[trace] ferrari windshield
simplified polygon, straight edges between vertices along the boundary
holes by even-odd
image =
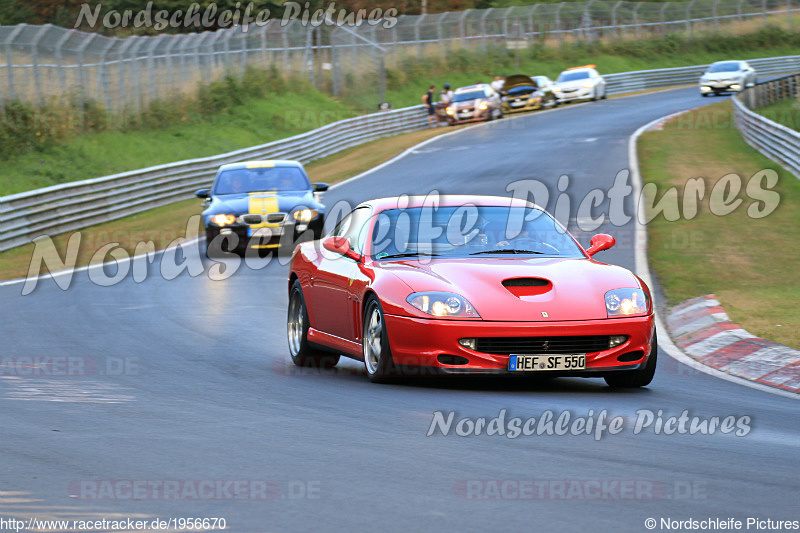
[[[453,102],[459,102],[473,100],[482,98],[486,97],[484,92],[481,90],[477,90],[473,91],[455,94],[454,99],[453,97]]]
[[[740,70],[740,66],[738,62],[726,62],[722,63],[718,63],[712,64],[708,71],[709,73],[730,72],[735,72]]]
[[[295,167],[264,167],[262,168],[247,168],[227,170],[222,172],[218,177],[214,189],[214,193],[219,195],[244,193],[295,190],[305,190],[310,189],[310,184],[302,169]]]
[[[420,256],[437,257],[443,256],[452,257],[485,256],[500,255],[566,257],[583,258],[583,254],[576,243],[550,215],[538,209],[521,207],[483,206],[465,205],[467,206],[427,207],[383,210],[376,215],[371,240],[371,256],[375,259],[396,259]]]

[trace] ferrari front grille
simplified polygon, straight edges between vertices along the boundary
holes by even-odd
[[[498,355],[525,354],[583,354],[602,351],[609,349],[609,336],[605,335],[591,336],[516,337],[501,337],[477,338],[476,351],[486,353]]]

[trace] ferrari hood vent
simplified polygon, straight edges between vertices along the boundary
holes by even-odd
[[[518,297],[531,296],[543,294],[552,289],[552,284],[549,280],[541,278],[513,278],[502,281],[503,286],[513,294]]]

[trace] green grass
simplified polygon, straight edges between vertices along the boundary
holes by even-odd
[[[659,215],[648,226],[650,265],[662,287],[670,306],[700,295],[715,294],[733,320],[753,334],[800,349],[800,280],[797,276],[797,266],[800,262],[800,249],[796,244],[800,235],[800,180],[747,145],[733,124],[731,104],[727,101],[703,107],[667,121],[662,131],[647,132],[641,136],[638,147],[644,182],[658,185],[658,198],[670,187],[676,187],[681,199],[688,179],[702,177],[706,184],[706,194],[696,217],[671,222]],[[774,189],[781,197],[775,211],[760,219],[748,217],[748,208],[755,202],[746,189],[746,182],[760,169],[774,169],[780,178]],[[736,196],[744,201],[732,214],[718,216],[711,212],[709,202],[710,192],[719,179],[732,172],[742,178],[742,188]]]
[[[188,114],[179,122],[160,128],[113,130],[74,136],[62,142],[51,143],[37,150],[2,161],[3,172],[0,176],[0,196],[66,182],[97,177],[181,160],[215,155],[295,135],[354,115],[353,109],[316,91],[308,90],[301,94],[289,92],[266,99],[250,99],[228,111],[206,118]]]
[[[789,98],[767,106],[754,110],[758,113],[773,121],[792,129],[800,131],[800,98]]]

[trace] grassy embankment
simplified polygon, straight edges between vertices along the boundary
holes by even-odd
[[[731,104],[727,101],[705,106],[672,119],[665,124],[663,130],[647,132],[641,136],[638,147],[643,181],[657,185],[659,198],[671,187],[676,187],[682,204],[688,179],[703,178],[705,182],[705,196],[695,217],[687,221],[689,212],[681,207],[679,220],[669,222],[661,214],[648,225],[650,265],[671,305],[695,297],[711,293],[716,295],[733,321],[752,333],[789,346],[800,348],[800,284],[796,272],[800,259],[800,249],[796,245],[800,232],[800,181],[746,144],[733,124]],[[761,169],[774,169],[780,177],[773,190],[781,196],[774,211],[762,218],[754,218],[755,209],[763,210],[766,205],[749,194],[757,191],[747,188],[748,181]],[[741,190],[726,190],[726,204],[742,201],[730,214],[720,215],[724,210],[721,199],[710,194],[717,182],[729,173],[741,177]],[[768,184],[762,181],[761,188],[766,189]]]

